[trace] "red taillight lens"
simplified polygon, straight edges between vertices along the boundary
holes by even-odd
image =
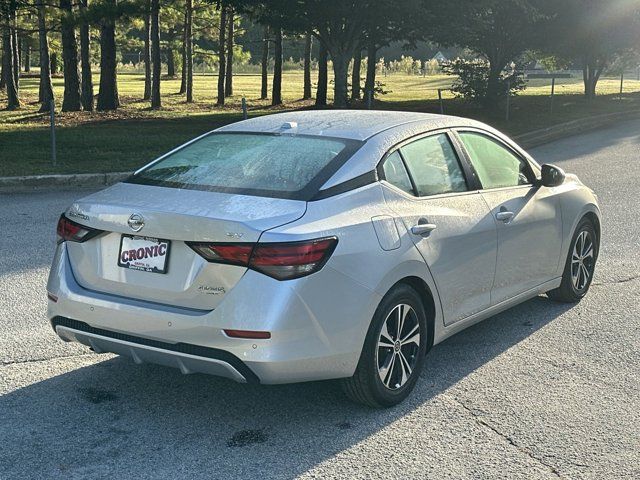
[[[101,230],[93,229],[79,224],[70,220],[63,215],[59,219],[57,226],[58,244],[64,241],[83,242],[101,233]]]
[[[331,256],[337,244],[337,238],[333,237],[297,242],[280,243],[244,244],[188,243],[188,245],[209,262],[239,265],[248,267],[279,280],[286,280],[305,276],[320,270]]]
[[[188,245],[207,260],[211,262],[247,266],[255,244],[220,244],[192,243]]]
[[[288,243],[258,244],[253,253],[250,264],[254,269],[279,280],[298,278],[315,272],[321,269],[332,253],[337,243],[337,238],[328,238],[302,242]]]

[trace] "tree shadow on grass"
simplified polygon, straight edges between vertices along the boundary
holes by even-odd
[[[347,402],[335,381],[278,386],[245,385],[218,378],[199,375],[183,376],[176,370],[150,365],[137,366],[127,359],[113,358],[33,383],[0,397],[0,412],[3,447],[0,451],[0,478],[61,478],[99,476],[118,478],[190,478],[207,476],[213,478],[254,478],[265,477],[293,478],[369,437],[388,425],[409,414],[564,313],[570,307],[538,297],[466,330],[438,346],[429,354],[427,366],[414,392],[405,403],[387,410],[374,410]],[[7,367],[22,372],[43,371],[35,365]]]

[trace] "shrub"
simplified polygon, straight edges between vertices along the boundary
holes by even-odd
[[[490,67],[488,62],[482,59],[468,60],[458,59],[443,63],[441,67],[443,72],[447,74],[457,76],[457,78],[453,84],[451,89],[457,97],[461,97],[473,101],[483,101],[487,99]],[[498,98],[506,98],[507,92],[511,95],[515,95],[526,87],[521,70],[514,67],[511,71],[505,71],[500,74],[498,80]]]

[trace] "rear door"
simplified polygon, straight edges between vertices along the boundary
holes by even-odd
[[[401,217],[413,241],[429,267],[437,287],[443,310],[445,324],[451,324],[490,307],[490,293],[494,276],[497,244],[496,227],[485,201],[467,180],[466,164],[461,163],[457,152],[447,132],[440,132],[409,141],[388,154],[379,168],[386,200],[394,211]]]
[[[496,304],[535,287],[555,277],[558,267],[562,238],[562,220],[559,202],[552,189],[540,188],[536,185],[536,178],[529,162],[513,149],[497,138],[488,133],[474,130],[458,130],[457,134],[482,186],[481,194],[490,208],[498,233],[498,246],[495,281],[492,291],[492,303]]]

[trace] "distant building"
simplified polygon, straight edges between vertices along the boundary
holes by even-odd
[[[450,59],[441,52],[443,51],[437,51],[433,56],[431,59],[431,60],[435,60],[439,63],[445,62],[449,60]]]

